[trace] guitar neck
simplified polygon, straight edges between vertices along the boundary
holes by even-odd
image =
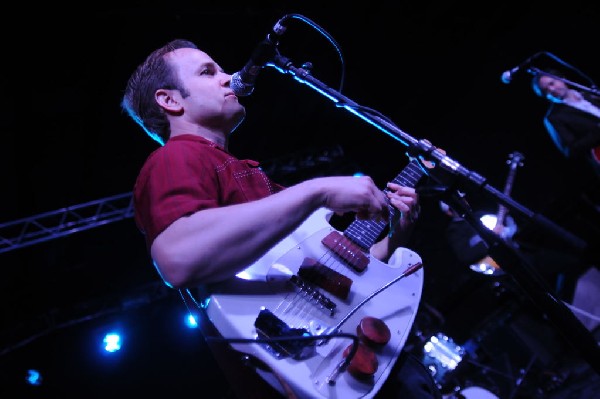
[[[510,164],[510,169],[506,181],[503,192],[504,195],[510,197],[515,178],[517,168],[520,166],[523,159],[523,155],[517,152],[513,152],[510,156],[508,163]],[[504,226],[506,217],[508,212],[508,208],[500,203],[498,210],[496,220],[496,227],[500,227]]]
[[[377,240],[387,225],[386,221],[366,220],[361,220],[355,219],[344,232],[345,236],[366,252]],[[417,160],[413,159],[409,163],[392,182],[409,187],[415,187],[420,180],[426,173]],[[390,205],[390,217],[394,217],[398,210],[394,207]],[[390,190],[385,189],[386,192]]]
[[[501,226],[505,224],[505,221],[508,210],[505,206],[501,205],[500,205],[497,213],[496,220],[496,224],[497,226]]]

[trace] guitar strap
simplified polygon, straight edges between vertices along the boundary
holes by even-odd
[[[253,356],[236,350],[227,342],[223,338],[208,316],[205,309],[197,299],[203,296],[196,296],[188,289],[180,289],[179,293],[188,309],[192,314],[197,315],[199,328],[209,349],[229,383],[229,387],[234,393],[236,399],[280,399],[284,397],[290,399],[298,399],[292,389],[282,376],[265,363]],[[283,396],[257,373],[257,369],[272,374],[281,385],[286,396]],[[193,313],[191,309],[198,309]]]

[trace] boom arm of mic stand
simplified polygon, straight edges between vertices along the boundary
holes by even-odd
[[[302,68],[297,68],[293,66],[291,61],[277,52],[272,62],[268,63],[267,66],[275,67],[281,73],[290,74],[299,82],[307,85],[335,103],[336,107],[341,107],[356,116],[377,128],[408,147],[407,153],[429,161],[436,165],[433,172],[439,168],[447,176],[442,176],[446,182],[449,177],[460,183],[466,183],[474,186],[490,195],[496,200],[504,205],[514,214],[520,214],[546,229],[559,238],[564,240],[578,251],[583,251],[587,245],[584,241],[561,228],[542,216],[534,213],[486,183],[486,179],[477,173],[466,168],[456,161],[447,156],[446,153],[436,148],[427,140],[418,140],[400,129],[388,119],[368,108],[360,105],[327,86],[311,75],[309,71]]]
[[[336,104],[407,146],[409,154],[431,161],[445,173],[447,177],[453,178],[455,183],[467,183],[481,189],[509,208],[513,212],[522,214],[566,241],[579,250],[583,249],[586,245],[581,239],[562,229],[540,215],[535,214],[486,183],[486,178],[466,168],[435,147],[427,140],[418,140],[401,130],[386,118],[371,109],[361,106],[313,77],[308,70],[294,67],[291,61],[277,52],[273,60],[265,65],[276,68],[280,73],[292,75],[295,80],[310,87]],[[553,317],[553,322],[579,351],[582,356],[600,373],[600,356],[599,347],[589,332],[565,305],[553,297],[528,266],[518,269],[519,264],[527,264],[504,242],[498,240],[494,233],[478,224],[482,238],[489,240],[492,256],[497,256],[499,261],[508,266],[513,275],[541,308],[546,310],[547,314]]]

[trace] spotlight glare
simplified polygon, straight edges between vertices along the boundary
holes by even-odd
[[[185,322],[186,326],[190,328],[197,328],[198,326],[198,322],[194,314],[190,313],[186,316]]]
[[[495,228],[497,221],[497,217],[494,215],[488,214],[481,216],[480,220],[484,226],[491,230]]]
[[[41,385],[42,381],[42,377],[40,372],[34,369],[28,369],[27,372],[26,380],[28,384],[33,386],[37,386]]]
[[[111,353],[115,352],[121,349],[121,338],[119,334],[115,333],[109,333],[107,334],[106,334],[103,340],[104,346],[104,350]]]

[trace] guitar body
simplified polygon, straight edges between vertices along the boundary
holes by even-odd
[[[357,378],[344,370],[337,375],[338,367],[344,360],[344,350],[354,341],[344,337],[334,337],[328,340],[313,340],[299,345],[307,345],[299,352],[290,354],[266,343],[231,343],[235,349],[258,357],[284,378],[299,398],[370,398],[375,395],[387,378],[408,337],[418,309],[423,285],[423,271],[420,267],[421,257],[407,248],[398,248],[387,264],[368,256],[368,266],[360,272],[348,266],[322,242],[327,236],[338,233],[329,223],[331,212],[325,209],[315,211],[297,230],[284,239],[264,256],[233,279],[210,287],[210,292],[206,306],[208,316],[224,338],[239,338],[254,339],[264,337],[256,326],[259,315],[265,309],[280,322],[294,331],[302,331],[302,335],[325,336],[332,331],[357,335],[357,327],[364,317],[380,318],[389,328],[392,336],[387,344],[374,349],[378,364],[376,372],[367,378]],[[316,262],[351,284],[342,299],[322,288],[302,287],[290,282],[290,276],[297,276],[302,266]],[[276,389],[283,393],[281,385],[271,374],[259,370],[259,374]],[[403,271],[415,264],[419,270],[404,276]],[[277,338],[277,334],[270,333],[270,338]]]

